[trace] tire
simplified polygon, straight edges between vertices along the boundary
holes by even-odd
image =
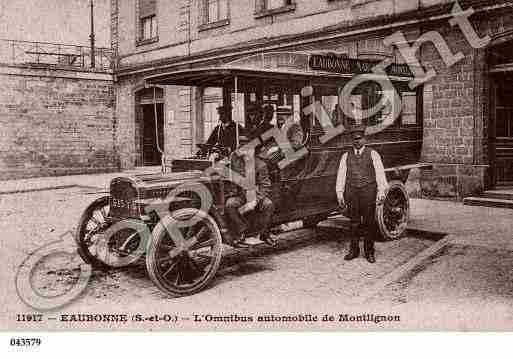
[[[79,221],[75,237],[78,253],[82,259],[96,269],[105,270],[114,267],[123,267],[134,263],[142,254],[139,247],[141,240],[141,232],[140,227],[123,225],[118,230],[109,219],[109,196],[104,196],[96,200],[89,205],[83,213]],[[101,236],[110,230],[108,238]],[[151,233],[147,229],[148,236]],[[147,227],[142,225],[143,229]]]
[[[399,239],[406,231],[410,213],[409,198],[408,194],[404,185],[401,181],[394,180],[389,182],[389,187],[386,193],[386,197],[384,203],[376,207],[376,220],[378,229],[382,239],[386,241]]]
[[[75,238],[78,253],[83,260],[94,268],[104,270],[110,267],[96,255],[91,252],[91,247],[88,243],[89,237],[95,228],[88,228],[89,222],[94,222],[93,217],[98,222],[97,225],[100,226],[107,225],[94,214],[99,211],[104,220],[107,213],[108,215],[109,199],[108,195],[103,197],[99,198],[90,204],[83,213],[78,223]]]
[[[193,208],[183,208],[175,211],[158,223],[154,230],[146,255],[146,264],[148,273],[152,281],[164,292],[174,297],[191,295],[204,289],[213,279],[220,265],[223,247],[221,233],[215,220],[208,214]],[[179,229],[176,225],[178,221],[188,221],[194,217],[199,219],[196,223],[191,223]],[[168,234],[167,226],[174,235]],[[182,239],[177,237],[178,232],[182,235]]]

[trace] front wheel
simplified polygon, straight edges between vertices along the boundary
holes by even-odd
[[[381,235],[384,240],[395,240],[401,237],[406,231],[409,218],[410,209],[409,204],[409,197],[405,187],[401,181],[394,180],[389,183],[389,187],[386,193],[386,197],[384,203],[376,207],[376,221]]]
[[[190,295],[200,291],[210,283],[219,268],[222,254],[222,237],[218,226],[214,219],[208,214],[193,208],[178,209],[160,221],[153,231],[152,239],[149,246],[146,257],[147,270],[152,281],[163,291],[173,296],[181,296]]]
[[[140,256],[139,247],[141,243],[141,235],[146,227],[132,225],[130,226],[124,225],[117,229],[112,226],[116,225],[111,221],[109,213],[110,209],[108,196],[104,196],[96,200],[89,205],[83,213],[79,221],[75,237],[75,242],[78,248],[78,253],[82,259],[96,269],[106,270],[112,267],[120,267],[128,265],[136,261]],[[109,234],[108,238],[105,234]]]
[[[109,205],[109,199],[108,195],[103,197],[99,198],[90,204],[83,213],[79,221],[75,237],[75,242],[78,248],[78,253],[83,260],[97,269],[105,269],[109,267],[101,258],[98,248],[99,236],[109,225],[108,221]]]

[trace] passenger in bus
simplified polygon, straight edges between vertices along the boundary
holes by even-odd
[[[228,198],[225,205],[225,210],[230,222],[232,233],[236,234],[233,243],[235,247],[243,248],[249,246],[245,242],[245,237],[248,225],[241,213],[241,209],[244,213],[255,209],[255,217],[258,222],[256,227],[260,230],[260,240],[271,246],[278,244],[271,234],[270,227],[275,208],[272,198],[272,182],[267,164],[262,156],[266,148],[262,146],[255,156],[255,189],[241,189]],[[249,202],[248,191],[256,191],[256,200]],[[247,175],[248,171],[241,170],[243,172]]]
[[[364,252],[366,260],[371,263],[375,262],[374,244],[377,231],[375,216],[376,204],[384,202],[386,188],[388,187],[383,164],[379,153],[373,149],[365,146],[364,127],[358,126],[351,129],[351,135],[354,147],[342,155],[336,182],[336,194],[341,207],[348,206],[352,234],[349,252],[343,259],[352,260],[358,257],[360,253],[359,240],[359,233],[362,228],[365,235],[364,240]]]
[[[248,133],[253,133],[260,123],[262,119],[262,108],[256,104],[252,103],[250,103],[247,108],[246,113],[247,114],[246,118],[245,127]]]
[[[277,126],[280,130],[286,123],[290,123],[291,120],[292,122],[292,111],[289,107],[285,106],[281,106],[279,107],[278,107],[276,112],[277,118]]]
[[[239,134],[238,132],[239,137],[244,135],[244,128],[240,125],[236,124],[232,119],[231,112],[231,107],[225,106],[220,106],[217,108],[220,124],[214,128],[206,143],[208,145],[219,147],[222,150],[226,150],[227,155],[236,150],[237,146],[237,125]]]
[[[261,136],[267,131],[273,128],[272,122],[274,115],[274,110],[273,106],[269,105],[265,105],[262,109],[262,114],[260,120],[256,125],[254,129],[249,136],[249,140],[256,138],[260,138],[261,142],[264,142]]]

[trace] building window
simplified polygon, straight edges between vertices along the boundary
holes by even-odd
[[[295,1],[293,0],[256,0],[256,10],[255,17],[258,18],[271,15],[274,15],[286,12],[294,11],[296,6]]]
[[[264,9],[268,10],[273,9],[278,9],[287,6],[292,5],[292,0],[263,0],[264,5]]]
[[[157,37],[157,27],[156,16],[154,15],[152,16],[146,17],[142,19],[141,20],[141,35],[140,40],[149,40]]]
[[[204,15],[204,19],[203,23],[206,24],[214,23],[228,19],[228,0],[204,0],[204,8],[205,6]]]
[[[201,19],[199,29],[201,31],[219,27],[224,26],[229,24],[229,4],[228,0],[202,0],[201,3],[202,8],[201,11]]]
[[[138,40],[138,44],[144,44],[154,42],[158,40],[158,30],[157,21],[156,4],[156,0],[138,0]]]
[[[417,123],[417,94],[416,92],[401,92],[402,100],[402,112],[401,117],[403,125],[416,125]]]

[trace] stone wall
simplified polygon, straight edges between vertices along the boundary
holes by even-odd
[[[433,68],[438,75],[426,84],[424,90],[424,130],[422,160],[434,164],[433,171],[423,171],[421,182],[422,192],[426,196],[462,198],[466,196],[479,194],[488,187],[490,172],[490,160],[488,150],[488,124],[490,115],[488,70],[486,48],[473,49],[460,30],[444,22],[431,27],[424,27],[423,33],[434,30],[440,33],[454,54],[461,52],[465,57],[455,65],[448,67],[444,62],[432,44],[424,44],[419,52],[419,58],[426,68]],[[505,14],[501,16],[489,17],[473,21],[473,25],[481,37],[488,35],[492,38],[513,28],[511,17]]]
[[[0,180],[42,176],[48,176],[111,171],[119,168],[117,152],[114,143],[115,126],[114,111],[114,94],[111,74],[69,71],[57,69],[3,66],[0,70],[0,82],[2,86],[0,93]]]

